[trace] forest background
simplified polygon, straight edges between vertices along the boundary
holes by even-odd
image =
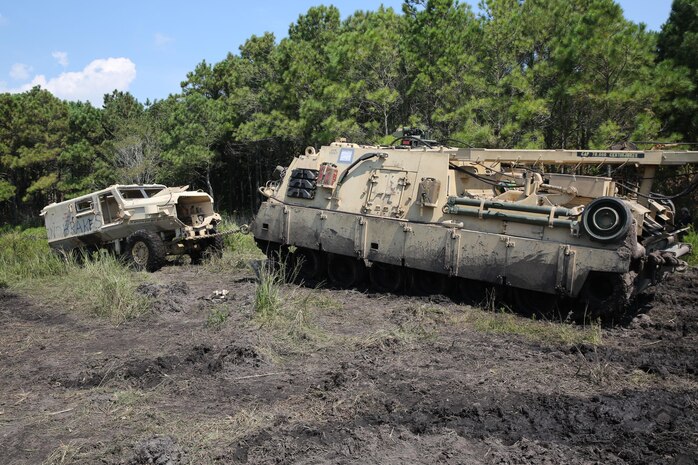
[[[129,93],[118,91],[105,95],[101,109],[86,102],[62,101],[39,87],[18,94],[0,93],[0,219],[2,224],[36,224],[41,207],[116,183],[159,183],[197,187],[213,194],[219,211],[249,213],[258,205],[257,187],[267,179],[277,164],[285,165],[308,145],[319,146],[342,137],[357,143],[390,143],[394,131],[403,126],[418,126],[429,130],[433,139],[461,141],[452,145],[500,148],[607,148],[640,141],[698,141],[698,0],[674,0],[670,17],[658,33],[625,19],[621,7],[612,0],[483,0],[476,15],[469,5],[452,0],[406,0],[400,13],[386,7],[373,11],[358,11],[343,21],[335,6],[312,7],[289,27],[288,37],[279,41],[270,33],[250,37],[238,50],[217,63],[202,62],[186,75],[180,92],[162,100],[140,102]],[[688,166],[680,175],[656,187],[668,193],[681,188],[692,174]]]

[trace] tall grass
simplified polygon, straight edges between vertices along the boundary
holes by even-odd
[[[51,251],[48,245],[45,228],[33,228],[25,230],[9,230],[0,235],[0,280],[10,285],[34,279],[57,275],[64,273],[69,262],[59,255]]]
[[[76,300],[80,308],[92,314],[110,319],[117,324],[130,319],[140,316],[148,311],[150,303],[148,298],[137,291],[139,283],[138,276],[145,276],[145,272],[135,273],[128,269],[119,259],[108,253],[100,253],[89,259],[82,265],[72,265],[67,268],[67,272],[61,277],[64,289],[69,289],[72,298]]]
[[[254,307],[256,316],[262,323],[269,323],[274,321],[280,314],[283,304],[281,296],[281,287],[285,282],[285,272],[284,267],[276,268],[268,263],[264,263],[259,267],[258,278],[258,282],[255,291]]]
[[[137,292],[139,274],[133,273],[115,257],[105,253],[99,253],[79,264],[72,256],[57,253],[48,246],[44,228],[34,228],[26,230],[10,230],[0,234],[0,281],[9,287],[63,308],[73,309],[108,318],[117,323],[133,318],[146,312],[149,306],[149,299]]]
[[[254,307],[255,313],[254,317],[261,325],[271,329],[278,341],[285,340],[298,348],[298,344],[314,343],[325,339],[325,334],[313,323],[315,311],[341,307],[338,303],[330,299],[321,297],[318,289],[306,288],[299,284],[293,284],[297,277],[298,267],[288,268],[286,264],[273,264],[266,262],[257,269],[258,282],[255,291]]]

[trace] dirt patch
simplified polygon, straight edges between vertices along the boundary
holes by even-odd
[[[137,444],[134,448],[134,456],[128,461],[128,465],[177,465],[185,463],[183,453],[170,436],[150,438]]]
[[[439,296],[420,298],[369,294],[357,291],[285,288],[284,297],[289,303],[308,292],[318,292],[289,325],[311,324],[318,334],[311,338],[293,338],[294,329],[260,324],[254,319],[254,274],[209,273],[198,267],[167,267],[152,276],[157,282],[142,285],[138,290],[152,299],[154,311],[147,317],[117,326],[96,318],[38,305],[30,296],[0,291],[0,446],[7,464],[36,464],[63,457],[63,463],[103,463],[109,465],[208,463],[299,463],[590,464],[691,464],[698,458],[698,274],[695,269],[671,277],[641,303],[638,316],[621,326],[599,329],[601,344],[558,342],[525,337],[525,333],[485,332],[470,323],[472,314],[485,319],[489,315]],[[208,322],[212,309],[223,309],[226,316],[214,330]],[[211,300],[220,289],[230,293]]]
[[[183,281],[178,281],[165,284],[142,283],[136,288],[137,292],[153,299],[152,306],[154,311],[175,312],[186,311],[189,307],[187,297],[191,291],[187,283]]]

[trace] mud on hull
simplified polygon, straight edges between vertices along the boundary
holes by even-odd
[[[337,287],[354,287],[367,280],[375,290],[391,292],[411,292],[419,294],[442,294],[448,287],[461,299],[477,304],[487,301],[492,304],[497,300],[526,314],[548,314],[552,311],[579,319],[615,317],[629,306],[635,296],[654,282],[644,273],[631,272],[630,243],[625,247],[596,248],[448,227],[437,224],[408,223],[394,219],[363,216],[264,202],[251,229],[261,250],[274,260],[282,259],[298,267],[297,274],[306,282],[328,281]]]

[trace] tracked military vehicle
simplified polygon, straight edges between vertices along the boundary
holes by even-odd
[[[300,265],[299,276],[307,280],[328,280],[333,286],[355,287],[366,275],[375,290],[398,293],[407,288],[419,293],[443,293],[449,284],[455,284],[462,297],[476,303],[493,295],[506,298],[524,311],[566,307],[588,316],[601,316],[622,310],[638,292],[661,281],[667,273],[682,270],[687,264],[680,259],[692,249],[678,239],[685,230],[674,226],[672,203],[650,192],[656,166],[698,163],[698,152],[551,150],[494,150],[440,146],[410,134],[393,146],[367,146],[338,142],[317,150],[310,147],[286,168],[277,168],[279,178],[259,188],[264,200],[251,226],[257,245],[271,257],[290,259]],[[621,187],[611,176],[574,174],[586,165],[603,172],[632,164],[641,174],[640,185]]]
[[[212,198],[207,193],[188,191],[188,186],[178,187],[167,187],[163,185],[149,184],[145,185],[114,185],[105,189],[62,202],[49,204],[41,211],[47,231],[49,244],[53,249],[65,252],[105,249],[126,257],[135,268],[154,271],[163,266],[167,255],[189,254],[193,262],[198,262],[208,253],[221,254],[223,246],[223,238],[217,229],[222,217],[214,211]]]

